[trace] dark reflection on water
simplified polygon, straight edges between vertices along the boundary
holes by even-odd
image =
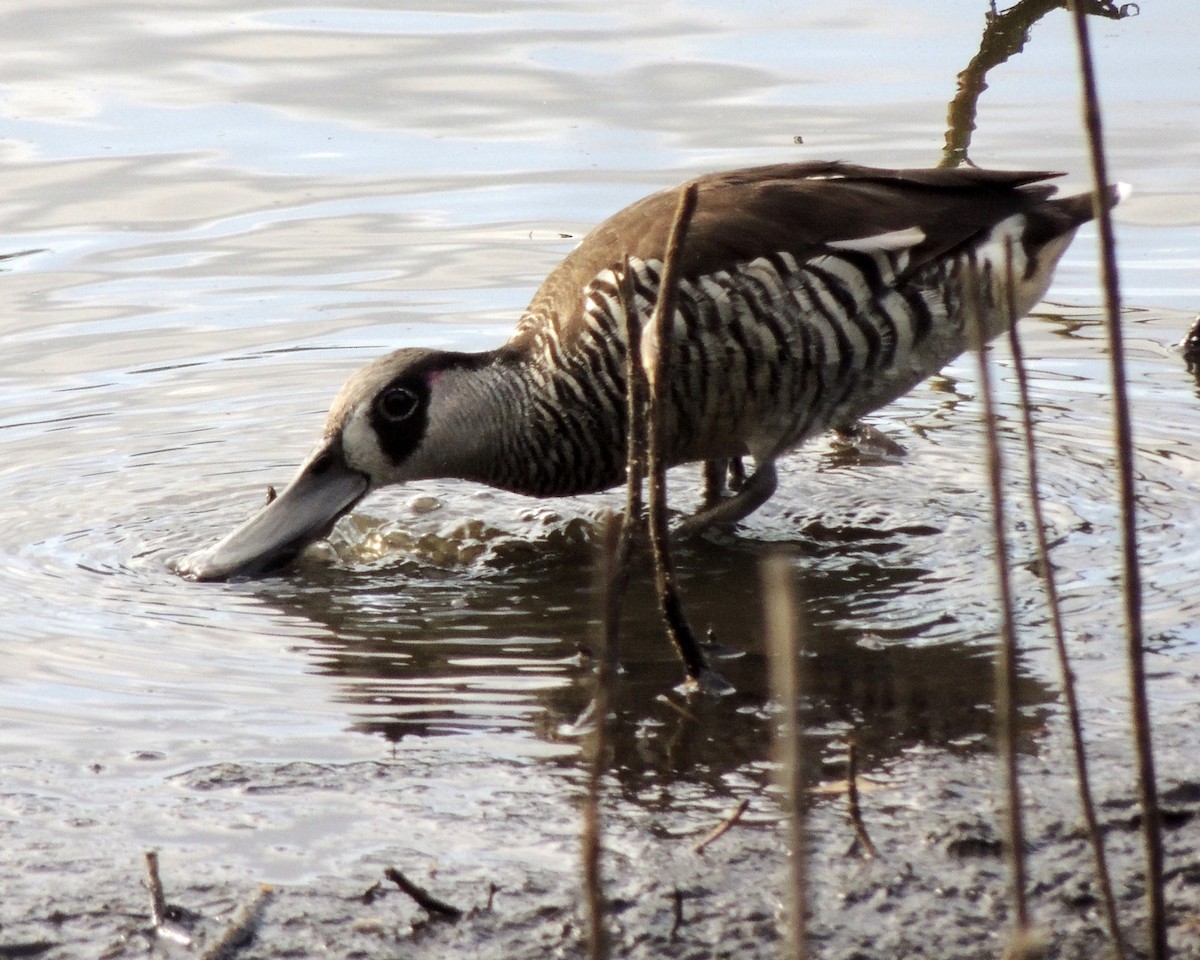
[[[317,669],[336,677],[356,728],[394,741],[462,730],[525,731],[549,741],[577,738],[592,695],[592,641],[597,632],[592,525],[576,519],[548,541],[512,545],[464,572],[422,572],[410,560],[384,568],[307,567],[266,587],[272,603],[328,627],[329,638],[312,653]],[[940,640],[956,624],[952,609],[920,606],[923,582],[936,577],[929,569],[887,563],[887,554],[906,539],[938,534],[932,529],[879,531],[814,526],[787,548],[794,553],[797,584],[802,580],[813,631],[806,641],[806,723],[830,776],[839,776],[848,735],[857,740],[865,768],[878,771],[915,744],[954,749],[989,747],[992,732],[993,664],[987,644]],[[712,630],[721,651],[720,669],[737,690],[727,698],[685,698],[673,689],[683,675],[659,625],[646,563],[639,563],[627,603],[621,651],[624,672],[615,695],[612,764],[626,789],[636,795],[655,781],[701,783],[723,794],[745,775],[758,782],[768,777],[772,715],[763,646],[759,563],[771,547],[750,541],[689,543],[678,555],[680,579],[694,624]],[[1019,692],[1030,728],[1040,724],[1055,692],[1026,675]]]
[[[957,76],[957,91],[948,108],[948,123],[941,166],[955,166],[968,161],[968,152],[972,135],[975,129],[979,98],[987,88],[987,73],[1021,52],[1030,38],[1033,26],[1050,12],[1068,9],[1068,0],[1022,0],[998,12],[994,3],[984,18],[985,24],[979,51]],[[1118,5],[1108,0],[1081,0],[1085,15],[1117,20],[1137,15],[1140,11],[1135,3]]]

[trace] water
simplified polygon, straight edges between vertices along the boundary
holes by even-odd
[[[0,523],[0,753],[12,849],[76,855],[51,837],[64,817],[99,825],[133,848],[183,842],[267,880],[310,876],[377,842],[352,799],[321,797],[310,816],[285,813],[251,790],[200,802],[196,783],[223,764],[397,763],[431,850],[495,851],[496,830],[470,817],[484,781],[503,797],[534,791],[550,805],[519,821],[530,850],[552,833],[569,861],[579,752],[574,724],[590,698],[595,523],[615,495],[539,503],[458,483],[424,483],[369,500],[326,550],[286,576],[258,584],[196,585],[176,578],[169,562],[227,532],[302,460],[342,379],[368,358],[401,345],[478,349],[502,343],[534,287],[589,227],[640,195],[701,171],[795,158],[836,158],[901,167],[937,163],[956,74],[977,51],[985,6],[954,2],[839,5],[576,3],[255,7],[252,3],[7,3],[0,10],[7,51],[0,87],[3,187]],[[908,451],[901,460],[854,455],[823,441],[787,460],[779,494],[733,539],[687,547],[678,561],[693,618],[739,656],[721,663],[740,691],[733,700],[686,706],[670,691],[679,674],[642,585],[632,598],[614,766],[626,800],[645,809],[714,810],[769,779],[769,721],[758,620],[757,562],[778,543],[792,553],[814,622],[811,726],[830,759],[853,730],[875,775],[902,779],[913,746],[968,752],[988,744],[994,615],[974,360],[962,360],[872,420]],[[1117,213],[1129,343],[1155,708],[1165,727],[1194,711],[1198,673],[1196,384],[1173,349],[1200,303],[1200,118],[1190,3],[1163,0],[1131,20],[1093,22],[1113,171],[1137,190]],[[1046,499],[1094,730],[1116,741],[1125,717],[1106,361],[1090,227],[1068,253],[1043,310],[1024,325],[1045,459]],[[1034,27],[1026,50],[990,74],[970,151],[980,165],[1070,170],[1067,187],[1087,185],[1068,20],[1059,10]],[[1022,683],[1030,731],[1060,716],[1026,523],[1016,523],[1020,619],[1030,630]],[[1012,388],[1002,394],[1006,449],[1018,456]],[[673,481],[678,505],[695,495],[694,474]],[[224,816],[246,817],[246,830],[225,835]],[[1012,381],[1007,350],[996,348],[1002,379]]]

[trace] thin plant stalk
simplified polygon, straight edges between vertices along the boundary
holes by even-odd
[[[786,811],[790,871],[787,880],[787,932],[784,956],[794,960],[804,960],[807,956],[807,888],[804,779],[800,709],[802,686],[801,659],[803,652],[803,630],[791,580],[791,565],[784,556],[767,557],[763,565],[764,622],[773,695],[779,707],[775,744]]]
[[[1120,294],[1111,211],[1112,204],[1099,103],[1085,12],[1079,0],[1071,0],[1079,58],[1084,119],[1095,186],[1093,194],[1101,258],[1101,276],[1105,293],[1107,339],[1109,356],[1117,468],[1117,493],[1120,509],[1124,607],[1131,702],[1131,714],[1141,803],[1151,960],[1166,960],[1169,954],[1163,884],[1163,847],[1144,659],[1145,642],[1142,612],[1142,589],[1138,550],[1132,429],[1127,390],[1125,357],[1120,314]]]
[[[1029,912],[1026,892],[1027,876],[1024,852],[1024,834],[1017,747],[1018,729],[1018,709],[1016,693],[1016,634],[1013,597],[1006,528],[1006,504],[1003,486],[1003,464],[998,435],[991,373],[983,333],[981,280],[978,266],[973,259],[966,266],[964,277],[968,329],[975,342],[978,357],[987,469],[991,502],[996,575],[1001,611],[1000,636],[996,664],[996,690],[999,750],[1006,797],[1006,836],[1017,930],[1015,942],[1025,942],[1029,929]]]
[[[642,487],[645,478],[647,441],[645,415],[647,384],[641,361],[641,326],[633,286],[631,268],[627,258],[617,284],[626,326],[626,400],[627,434],[626,470],[627,476],[625,509],[619,524],[609,516],[603,527],[599,572],[603,611],[594,703],[593,755],[588,774],[581,841],[584,894],[587,912],[589,960],[604,960],[609,954],[609,942],[604,920],[606,911],[602,885],[602,828],[600,806],[603,776],[607,758],[607,719],[612,687],[619,668],[619,642],[620,622],[636,532],[643,519]]]
[[[625,318],[626,334],[626,362],[627,472],[626,504],[621,546],[625,551],[631,548],[626,542],[626,530],[632,530],[643,512],[642,489],[646,471],[647,443],[646,410],[648,387],[645,370],[641,361],[642,346],[640,318],[633,281],[632,265],[626,257],[618,286],[621,308]]]
[[[626,377],[626,502],[620,525],[619,538],[611,562],[607,564],[604,585],[604,637],[603,652],[609,661],[610,675],[617,670],[619,662],[619,627],[636,533],[644,521],[642,492],[646,467],[646,397],[648,389],[644,368],[641,363],[641,325],[633,286],[631,266],[626,257],[618,283],[621,310],[625,319],[626,339],[625,373]]]
[[[669,393],[671,344],[677,295],[679,259],[696,204],[697,189],[694,183],[688,185],[681,193],[667,247],[649,336],[642,341],[642,357],[649,383],[649,400],[647,414],[648,527],[655,563],[656,583],[660,607],[669,633],[684,664],[689,682],[698,685],[721,685],[711,670],[685,614],[676,583],[674,567],[670,553],[666,509],[666,469],[663,458],[664,415]]]
[[[1123,957],[1124,947],[1107,859],[1092,794],[1081,712],[1067,645],[1056,576],[1052,564],[1042,501],[1039,462],[1035,440],[1031,398],[1024,354],[1016,324],[1015,287],[1010,239],[1006,244],[1005,271],[1005,286],[1009,316],[1009,341],[1016,377],[1022,415],[1030,510],[1032,516],[1039,564],[1049,611],[1051,630],[1059,663],[1069,728],[1071,733],[1079,798],[1089,840],[1094,856],[1096,873],[1115,957]]]

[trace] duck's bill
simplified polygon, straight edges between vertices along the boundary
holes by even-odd
[[[289,485],[252,518],[213,546],[184,558],[176,567],[177,572],[193,580],[212,581],[263,576],[288,564],[308,545],[326,536],[338,519],[350,510],[369,490],[369,478],[345,465],[337,437],[321,444],[312,454]]]

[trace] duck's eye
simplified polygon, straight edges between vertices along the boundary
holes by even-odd
[[[400,422],[410,417],[417,409],[420,400],[415,392],[404,387],[391,387],[378,398],[376,405],[378,412],[386,419],[392,422]]]

